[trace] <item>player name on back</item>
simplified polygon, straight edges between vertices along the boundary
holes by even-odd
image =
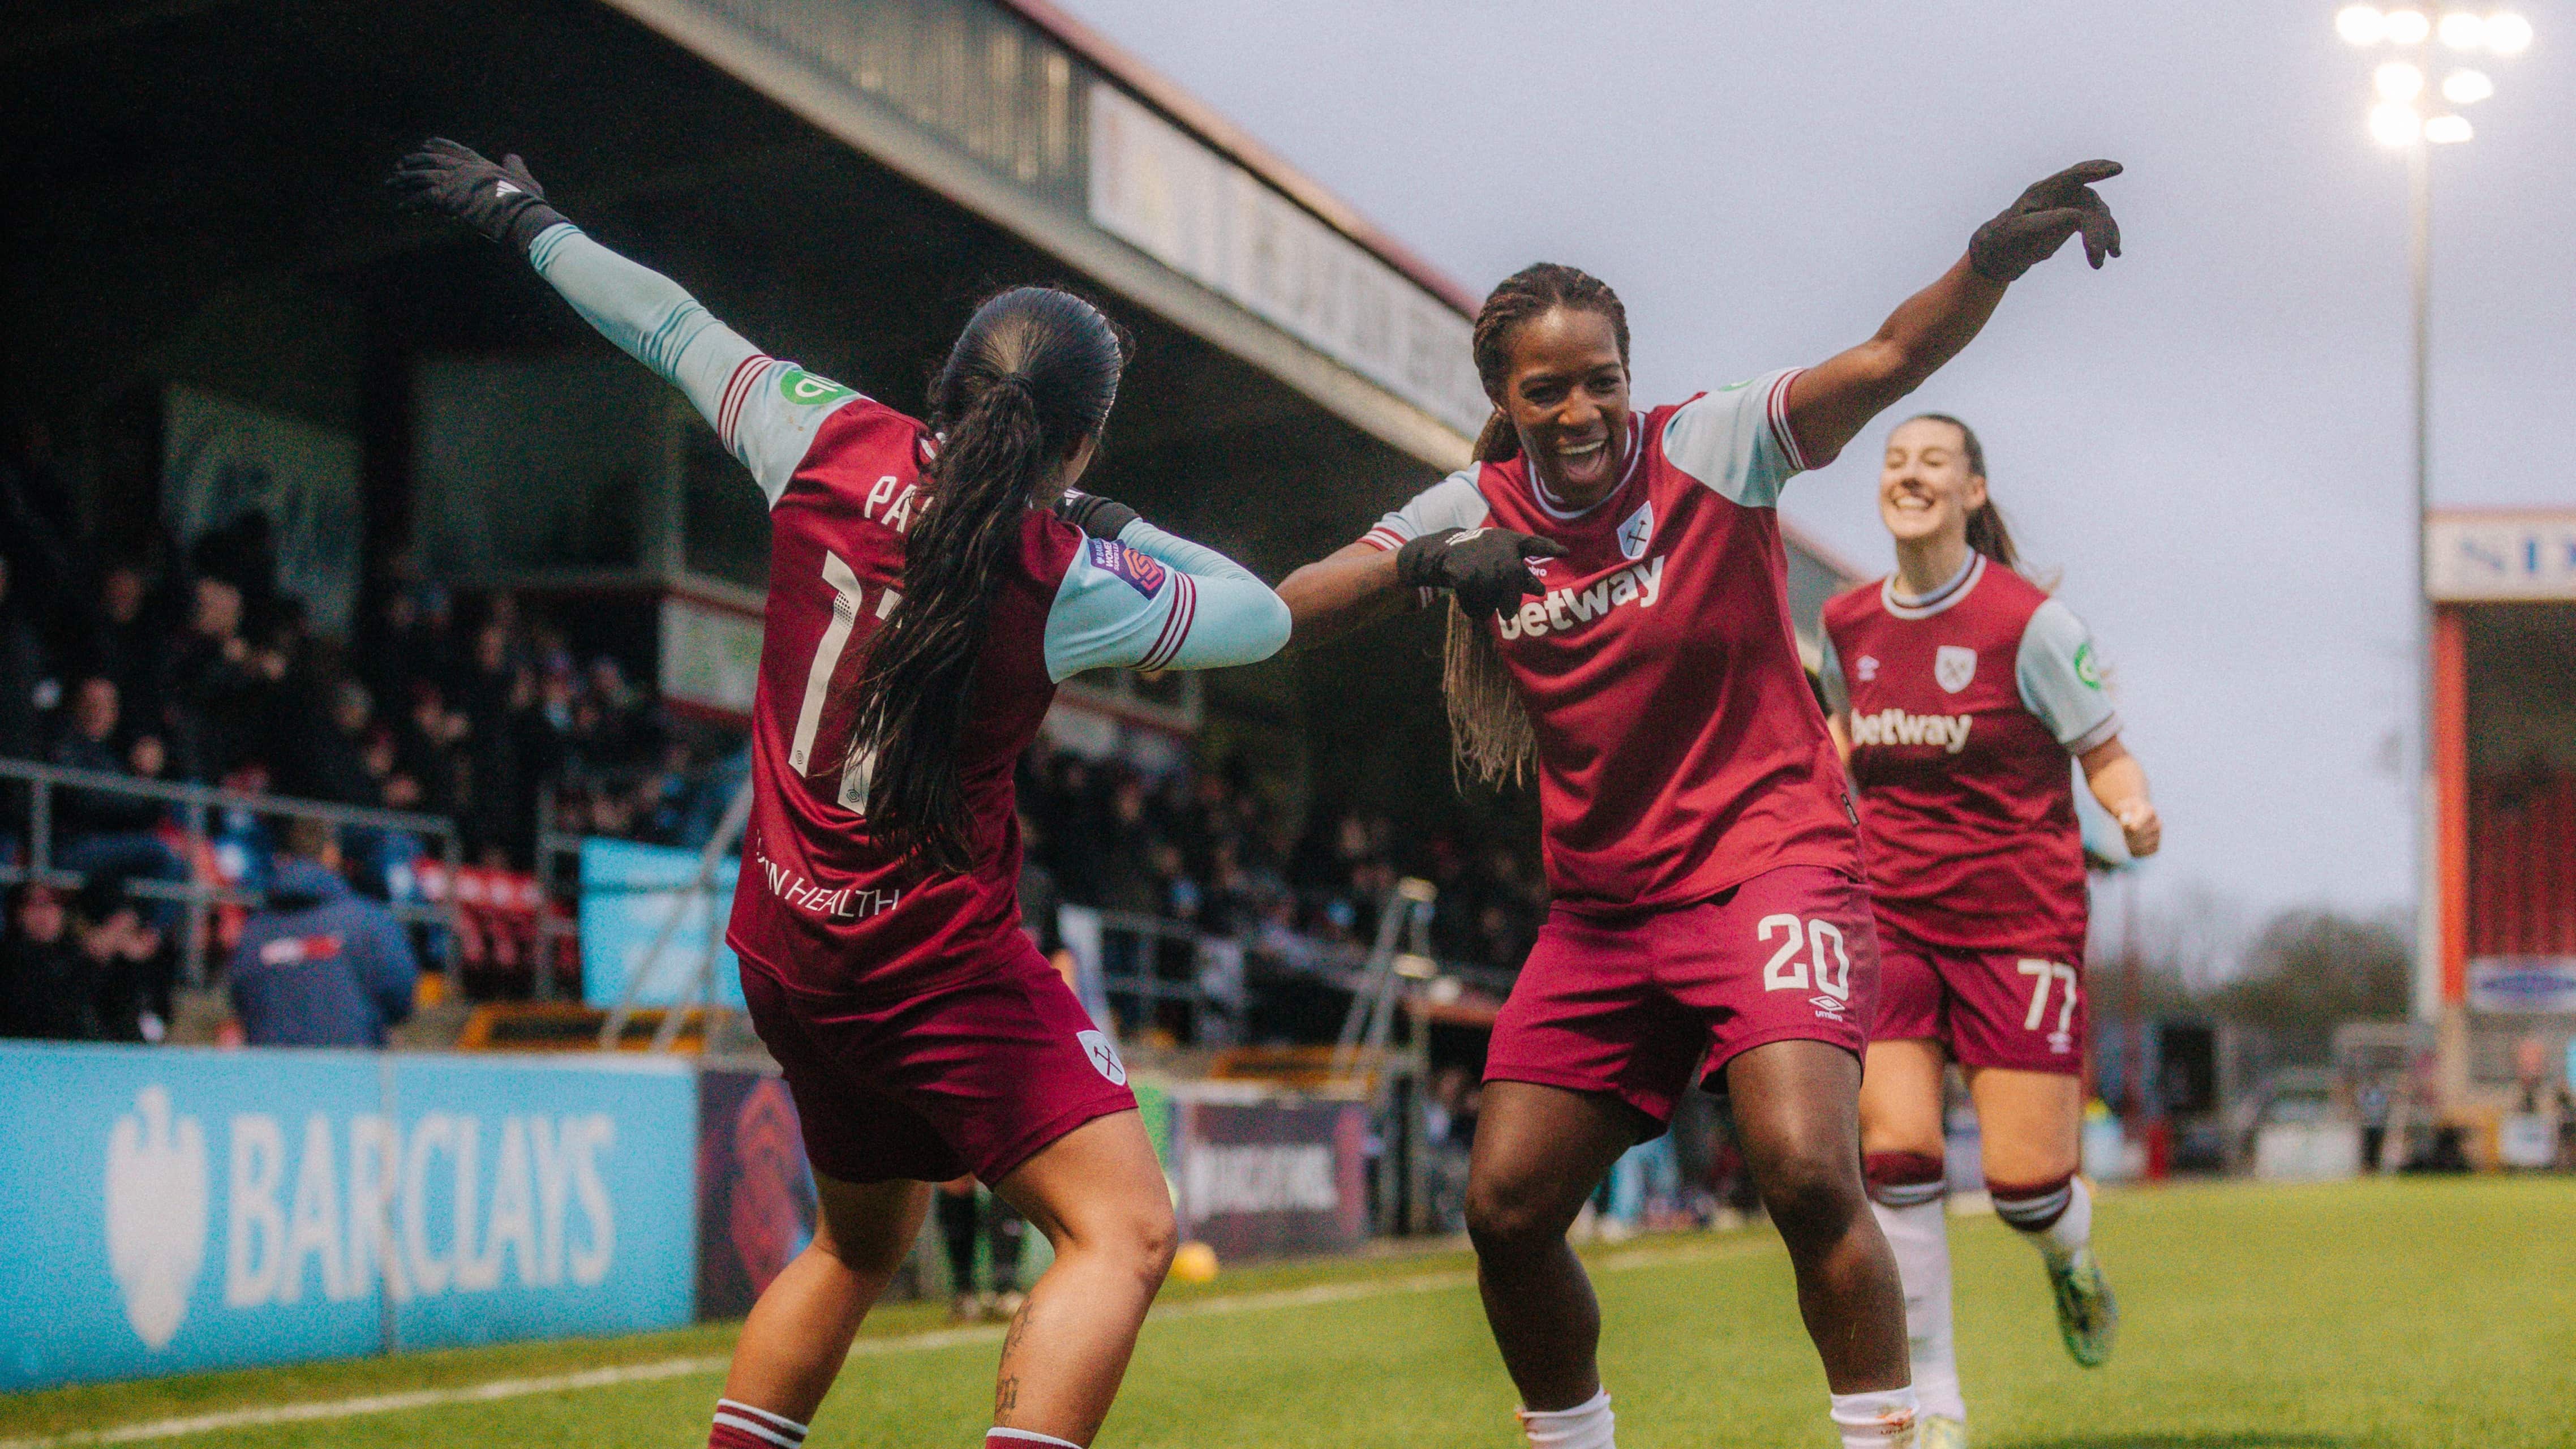
[[[1850,721],[1853,746],[1927,745],[1940,747],[1952,755],[1964,750],[1974,718],[1968,714],[1920,716],[1898,708],[1888,708],[1865,714],[1854,714]]]
[[[1553,589],[1540,599],[1525,600],[1517,614],[1504,617],[1499,627],[1505,640],[1574,630],[1631,603],[1651,609],[1659,599],[1666,556],[1658,555],[1647,562],[1616,571],[1581,588]]]

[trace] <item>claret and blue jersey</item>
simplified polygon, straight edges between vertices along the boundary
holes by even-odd
[[[1829,705],[1849,719],[1852,775],[1859,788],[1875,898],[1882,918],[1922,941],[1970,951],[2025,950],[2060,961],[2081,959],[2088,902],[2070,759],[2117,737],[2120,725],[2085,627],[2066,606],[2012,570],[1973,554],[1958,576],[1926,598],[1903,599],[1891,578],[1846,592],[1826,604],[1823,679]]]
[[[845,386],[759,352],[671,282],[562,224],[543,232],[529,253],[536,268],[597,330],[685,392],[770,503],[772,558],[753,730],[754,799],[728,940],[745,962],[791,990],[844,991],[857,985],[917,992],[979,969],[1016,936],[1020,848],[1011,773],[1064,679],[1096,667],[1201,668],[1253,662],[1275,653],[1289,634],[1288,610],[1260,580],[1221,555],[1135,521],[1114,540],[1091,539],[1050,512],[1032,509],[1021,521],[1018,555],[987,607],[986,640],[957,754],[975,865],[959,874],[929,872],[876,844],[866,822],[871,755],[853,744],[864,643],[900,605],[905,543],[928,501],[922,483],[938,442],[927,426]]]
[[[1432,530],[1495,525],[1556,540],[1569,552],[1534,564],[1548,592],[1488,622],[1531,718],[1538,745],[1544,838],[1551,891],[1569,909],[1603,911],[1669,907],[1707,899],[1778,866],[1821,865],[1857,878],[1861,860],[1841,765],[1807,682],[1791,625],[1777,500],[1786,481],[1806,466],[1785,414],[1792,369],[1632,417],[1622,480],[1592,507],[1572,509],[1550,495],[1522,458],[1463,469],[1385,517],[1362,541],[1389,550]]]

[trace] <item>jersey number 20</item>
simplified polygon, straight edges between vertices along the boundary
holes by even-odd
[[[1822,919],[1804,920],[1794,914],[1780,913],[1763,917],[1757,925],[1757,938],[1766,944],[1781,936],[1781,943],[1764,967],[1763,980],[1764,990],[1808,990],[1812,974],[1813,988],[1839,1001],[1848,1001],[1851,993],[1851,964],[1840,928]],[[1808,959],[1801,959],[1802,948]]]

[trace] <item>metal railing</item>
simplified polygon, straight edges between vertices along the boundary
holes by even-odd
[[[221,812],[308,819],[326,824],[409,834],[432,842],[451,875],[461,863],[461,839],[456,825],[446,817],[245,792],[197,784],[163,782],[16,759],[0,759],[0,780],[22,781],[28,790],[26,857],[20,864],[0,863],[0,887],[30,881],[74,889],[84,882],[82,874],[58,867],[54,837],[55,793],[66,790],[152,801],[170,808],[190,843],[210,847],[216,836],[208,830],[209,819]],[[137,896],[179,902],[185,911],[182,957],[185,979],[192,985],[205,985],[211,911],[219,904],[258,908],[265,898],[201,878],[192,859],[182,881],[129,879],[128,888]],[[390,902],[387,907],[397,920],[446,930],[454,940],[459,906],[452,891],[444,903]],[[461,986],[462,959],[451,949],[444,964],[451,988]]]

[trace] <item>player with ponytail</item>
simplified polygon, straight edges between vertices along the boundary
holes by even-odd
[[[2118,228],[2092,186],[2120,169],[2095,161],[2044,180],[1976,232],[1958,265],[1891,315],[1873,339],[1807,370],[1782,370],[1666,408],[1631,410],[1627,317],[1610,288],[1570,266],[1534,265],[1494,289],[1474,329],[1475,363],[1494,410],[1470,464],[1281,586],[1305,645],[1447,591],[1452,605],[1444,684],[1460,772],[1493,782],[1536,772],[1552,908],[1492,1036],[1467,1198],[1484,1304],[1534,1447],[1611,1449],[1614,1423],[1597,1368],[1598,1306],[1564,1233],[1617,1156],[1663,1129],[1678,1096],[1695,1082],[1728,1092],[1752,1176],[1792,1255],[1801,1310],[1827,1373],[1832,1415],[1847,1446],[1912,1446],[1915,1421],[1899,1275],[1863,1192],[1857,1098],[1879,973],[1856,820],[1836,751],[1803,669],[1789,618],[1777,498],[1790,476],[1823,463],[1976,336],[2013,280],[2080,232],[2093,265],[2118,252]]]
[[[405,205],[455,218],[518,250],[599,332],[685,392],[768,499],[773,553],[752,732],[754,789],[729,931],[753,1023],[785,1071],[821,1203],[813,1241],[763,1292],[741,1334],[708,1441],[721,1449],[797,1449],[863,1318],[911,1248],[936,1181],[979,1177],[1048,1236],[1056,1259],[1028,1293],[1002,1346],[991,1447],[1087,1446],[1106,1415],[1175,1242],[1169,1193],[1115,1048],[1020,929],[1014,763],[1035,736],[1059,681],[1088,668],[1206,668],[1267,658],[1288,636],[1287,610],[1261,581],[1216,553],[1158,531],[1120,504],[1073,492],[1106,429],[1126,357],[1123,335],[1088,302],[1060,290],[1018,287],[977,307],[935,380],[927,425],[750,346],[667,279],[607,250],[562,218],[516,156],[496,165],[452,141],[426,141],[391,178]]]
[[[1859,794],[1881,953],[1881,994],[1859,1106],[1869,1195],[1904,1282],[1912,1365],[1924,1415],[1924,1449],[1964,1446],[1967,1416],[1953,1348],[1945,1206],[1944,1074],[1949,1062],[1960,1065],[1980,1115],[1982,1172],[1997,1214],[2041,1252],[2068,1352],[2087,1368],[2107,1361],[2116,1340],[2118,1308],[2091,1248],[2089,1190],[2077,1176],[2087,1015],[2082,972],[2089,902],[2070,756],[2138,858],[2158,849],[2161,825],[2142,770],[2128,752],[2087,630],[2071,611],[2019,571],[2019,555],[1989,488],[1983,444],[1959,418],[1929,412],[1892,429],[1883,455],[1878,502],[1896,551],[1896,571],[1826,603],[1823,688]]]

